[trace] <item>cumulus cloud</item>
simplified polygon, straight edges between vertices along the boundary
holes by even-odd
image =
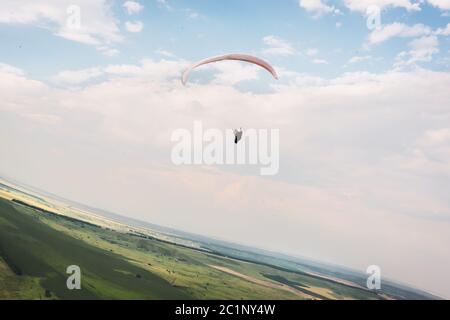
[[[2,9],[0,13],[0,23],[9,24],[15,24],[34,25],[48,29],[56,35],[72,41],[80,42],[85,44],[97,46],[109,46],[122,40],[118,26],[107,0],[79,0],[75,6],[71,0],[62,0],[58,1],[46,0],[37,2],[32,0],[6,0],[2,2]]]
[[[19,68],[6,64],[0,62],[0,93],[2,97],[2,103],[0,107],[0,110],[12,110],[21,112],[21,110],[28,108],[41,99],[43,94],[46,94],[48,89],[46,85],[38,81],[28,79],[25,72]]]
[[[369,55],[364,55],[366,56],[355,56],[349,59],[348,64],[352,64],[357,63],[364,61],[366,61],[371,59],[373,58]]]
[[[283,39],[273,35],[269,35],[267,36],[266,36],[262,39],[263,43],[268,47],[263,50],[264,55],[265,54],[270,55],[287,56],[296,54],[296,50],[294,49],[292,44]]]
[[[443,28],[439,28],[435,31],[435,35],[443,36],[447,36],[450,35],[450,23],[448,24],[447,25],[447,26]]]
[[[4,74],[9,74],[18,76],[22,76],[24,75],[24,71],[20,69],[10,65],[2,63],[0,63],[0,72],[2,72]]]
[[[140,21],[128,21],[126,22],[125,23],[125,27],[128,32],[137,33],[142,31],[144,27],[144,24]]]
[[[368,40],[368,45],[378,44],[386,41],[392,38],[397,37],[402,37],[406,38],[417,37],[430,34],[433,30],[431,28],[425,25],[421,24],[416,24],[412,26],[407,25],[402,23],[394,23],[385,25],[378,29],[374,29],[370,34]]]
[[[99,52],[109,55],[118,49],[111,48],[114,44],[122,41],[123,37],[121,36],[117,21],[107,0],[78,0],[74,6],[73,1],[67,0],[54,1],[52,0],[45,0],[31,3],[26,0],[6,0],[2,2],[2,9],[0,13],[0,24],[14,24],[33,25],[50,30],[55,35],[69,40],[91,45],[96,46]],[[103,46],[107,50],[100,50]]]
[[[333,13],[337,14],[340,13],[339,9],[338,9],[333,6],[327,4],[326,1],[320,0],[299,0],[299,6],[304,9],[308,12],[312,13],[315,17],[318,17],[325,14]]]
[[[68,70],[60,72],[51,79],[57,83],[67,85],[65,84],[74,85],[80,84],[98,77],[103,74],[101,68],[96,67],[80,70]]]
[[[134,1],[126,1],[123,5],[129,15],[135,14],[141,12],[144,8],[145,7],[138,2]]]
[[[445,10],[450,10],[450,0],[427,0],[428,3],[440,9]]]
[[[409,11],[420,11],[421,9],[420,7],[421,1],[401,0],[344,0],[345,5],[351,10],[366,13],[367,9],[372,6],[376,6],[382,9],[391,7],[398,8],[403,8]]]
[[[104,55],[108,57],[112,57],[116,56],[121,52],[118,49],[112,48],[105,46],[99,46],[98,48],[97,46],[97,51],[98,51]]]
[[[398,67],[411,65],[415,64],[419,62],[428,62],[432,60],[433,55],[439,52],[439,42],[436,36],[427,36],[419,38],[414,40],[409,43],[410,50],[401,52],[397,57],[397,60],[395,64]]]
[[[223,62],[213,66],[219,73],[216,73],[214,82],[223,85],[233,85],[243,81],[254,80],[259,79],[259,73],[260,69],[254,65],[250,65],[246,64],[227,61],[228,62]]]
[[[162,56],[169,58],[174,58],[176,55],[173,53],[169,51],[163,49],[159,49],[154,52]]]
[[[174,10],[173,9],[171,5],[170,5],[168,0],[156,0],[159,5],[160,6],[170,11]]]

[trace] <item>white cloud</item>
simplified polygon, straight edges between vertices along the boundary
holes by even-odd
[[[450,10],[450,0],[427,0],[430,4],[440,9],[445,10]]]
[[[24,74],[23,70],[20,69],[10,65],[2,63],[0,63],[0,72],[4,74],[10,74],[18,76],[24,76]]]
[[[65,86],[73,86],[77,87],[82,84],[85,84],[91,80],[99,78],[103,76],[108,76],[130,77],[130,76],[139,77],[138,76],[147,81],[157,81],[163,79],[168,79],[169,77],[178,78],[183,68],[185,68],[187,64],[186,62],[170,60],[160,60],[158,63],[149,59],[143,59],[139,65],[121,64],[112,64],[102,68],[98,67],[76,70],[64,70],[51,77],[54,84]],[[225,70],[223,66],[217,65],[216,70]],[[239,63],[236,68],[239,68]]]
[[[135,75],[139,75],[143,73],[143,71],[142,67],[134,65],[109,65],[102,70],[107,73],[113,75],[126,76]]]
[[[56,83],[66,85],[77,85],[101,76],[103,73],[100,68],[94,67],[96,68],[91,68],[80,70],[68,70],[60,72],[51,79]]]
[[[166,50],[160,49],[159,49],[154,52],[162,56],[170,58],[174,58],[176,55],[173,53]]]
[[[306,50],[306,55],[310,56],[314,56],[318,54],[319,50],[316,48],[310,48]]]
[[[197,12],[193,10],[188,8],[189,9],[185,9],[184,11],[189,19],[197,19],[201,17],[201,15]]]
[[[399,0],[344,0],[345,5],[351,10],[366,13],[367,9],[372,6],[377,6],[381,9],[392,7],[403,8],[409,11],[421,11],[420,5],[421,1]]]
[[[416,139],[411,145],[404,155],[397,158],[399,165],[404,167],[406,170],[419,171],[432,175],[443,175],[448,177],[450,174],[450,128],[444,128],[432,129],[427,130]],[[442,218],[441,212],[446,210],[439,209],[435,209],[436,218]]]
[[[140,21],[126,21],[125,23],[125,27],[128,32],[137,33],[142,31],[144,27],[144,24]]]
[[[103,46],[110,46],[115,43],[123,41],[117,23],[110,6],[107,0],[79,0],[75,6],[71,0],[44,0],[40,1],[28,0],[3,0],[0,12],[0,23],[9,24],[19,24],[32,25],[50,30],[55,35],[66,39],[98,47]]]
[[[33,110],[33,105],[42,99],[42,95],[46,94],[48,89],[46,85],[38,81],[28,79],[24,71],[19,68],[6,64],[0,62],[0,90],[2,98],[2,102],[0,106],[0,110],[9,110],[18,111],[29,108]]]
[[[328,61],[324,59],[315,59],[311,61],[315,64],[328,64]]]
[[[425,132],[424,137],[420,142],[421,145],[430,146],[442,145],[445,144],[450,146],[450,128],[444,128],[442,129],[432,130]],[[450,161],[450,158],[445,159]],[[450,148],[447,150],[450,151]]]
[[[61,119],[61,118],[55,115],[46,114],[34,113],[24,113],[20,115],[27,120],[28,118],[31,122],[43,124],[47,126],[50,125],[54,125],[60,123]]]
[[[318,17],[325,14],[333,13],[337,14],[341,12],[333,6],[328,5],[325,1],[321,0],[299,0],[299,6],[304,9],[308,12],[312,13],[316,17]]]
[[[171,6],[167,0],[156,0],[159,5],[170,11],[172,11],[172,7]]]
[[[363,56],[355,56],[351,58],[348,62],[350,64],[352,64],[364,61],[370,60],[372,57],[370,55],[367,55]]]
[[[214,83],[222,85],[233,85],[243,81],[254,80],[258,79],[260,77],[258,76],[260,69],[253,65],[249,65],[241,63],[231,62],[223,62],[214,65],[213,68],[219,71],[214,77]]]
[[[381,43],[395,37],[417,37],[430,34],[432,32],[431,28],[425,25],[421,24],[416,24],[412,26],[407,25],[402,23],[394,23],[385,25],[378,29],[373,30],[370,34],[368,39],[368,43],[372,45]]]
[[[273,35],[267,35],[269,36],[265,36],[262,40],[264,44],[269,47],[263,50],[263,53],[269,55],[287,56],[296,54],[296,51],[290,43],[285,40],[280,38]]]
[[[120,52],[120,51],[114,48],[112,48],[105,46],[101,46],[97,47],[97,50],[105,56],[109,57],[113,57],[118,55]]]
[[[450,35],[450,23],[444,28],[439,28],[435,31],[435,35],[447,36]]]
[[[145,7],[138,2],[134,1],[126,1],[123,5],[129,15],[135,14],[141,12],[144,8]]]
[[[428,62],[432,60],[433,55],[439,52],[439,42],[436,36],[425,36],[414,40],[409,43],[410,50],[401,52],[397,57],[397,60],[394,66],[399,67],[413,65],[419,62]]]

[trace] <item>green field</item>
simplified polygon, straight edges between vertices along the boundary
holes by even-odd
[[[189,298],[190,296],[181,290],[170,285],[167,281],[144,269],[139,267],[116,254],[90,245],[83,241],[69,236],[52,228],[41,222],[32,209],[14,207],[10,204],[1,200],[0,205],[0,250],[2,258],[19,279],[23,276],[40,280],[33,282],[43,288],[44,296],[75,299],[116,298],[170,299]],[[74,264],[80,266],[83,276],[82,280],[83,286],[81,290],[67,290],[66,285],[66,280],[68,276],[65,272],[67,267]],[[40,291],[31,286],[33,294]]]
[[[374,293],[294,272],[288,272],[265,265],[236,260],[153,239],[115,231],[44,211],[0,198],[0,299],[7,299],[319,299],[376,299],[380,297]],[[66,268],[70,265],[78,265],[82,272],[82,290],[68,290],[66,286],[67,275]]]

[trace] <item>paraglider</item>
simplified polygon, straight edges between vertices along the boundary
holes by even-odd
[[[235,141],[234,141],[236,145],[240,140],[241,140],[243,132],[242,128],[239,129],[241,130],[234,129],[233,132],[235,136]]]
[[[221,55],[209,58],[199,61],[195,63],[191,66],[183,73],[181,81],[182,81],[183,85],[186,85],[190,72],[194,69],[200,66],[207,64],[225,60],[234,60],[246,62],[254,64],[259,66],[263,68],[269,72],[276,79],[278,79],[278,76],[274,68],[267,62],[259,58],[250,55],[244,54],[224,54],[226,55]]]
[[[251,63],[257,65],[266,70],[274,77],[272,78],[278,79],[278,76],[274,68],[267,62],[257,57],[246,54],[225,54],[204,59],[195,63],[185,70],[182,76],[181,80],[183,85],[186,85],[190,72],[194,69],[198,67],[206,64],[213,63],[225,60],[233,60],[246,62]],[[241,140],[243,133],[242,127],[240,130],[234,129],[235,141],[234,139],[235,145]]]

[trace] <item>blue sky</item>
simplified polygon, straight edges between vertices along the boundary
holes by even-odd
[[[448,251],[450,244],[450,70],[450,0],[381,0],[191,1],[153,0],[141,1],[77,0],[3,0],[0,15],[0,134],[1,138],[0,176],[9,177],[76,201],[145,221],[267,249],[365,270],[370,265],[379,265],[385,276],[450,297],[450,258]],[[275,176],[260,176],[255,166],[177,166],[171,161],[172,135],[176,129],[192,129],[194,121],[202,121],[204,128],[223,130],[235,128],[280,129],[280,171]],[[254,54],[270,62],[280,75],[277,81],[257,66],[236,62],[222,62],[196,69],[185,87],[179,77],[191,62],[228,51]],[[382,23],[371,29],[367,28],[367,20],[378,7]],[[73,8],[74,3],[80,11],[80,25],[74,29]]]
[[[296,53],[289,55],[266,55],[274,64],[297,71],[328,77],[332,77],[347,71],[362,70],[379,72],[391,69],[397,55],[406,48],[411,38],[394,37],[368,49],[363,48],[370,31],[366,26],[365,12],[351,10],[345,2],[331,1],[327,4],[338,9],[340,13],[324,13],[304,10],[298,1],[229,1],[225,2],[211,1],[168,1],[163,2],[153,1],[142,2],[143,9],[133,15],[128,14],[123,6],[124,1],[108,1],[110,18],[118,29],[117,33],[123,36],[122,42],[107,44],[120,52],[113,57],[105,58],[94,46],[68,40],[54,35],[60,27],[53,17],[37,19],[29,23],[19,23],[5,16],[0,26],[0,34],[4,44],[0,57],[4,62],[21,67],[31,75],[41,78],[50,76],[58,71],[68,69],[81,69],[96,65],[135,63],[146,57],[159,58],[158,50],[164,50],[186,60],[194,60],[225,52],[251,52],[257,54],[264,50],[263,38],[271,35],[289,44]],[[381,8],[381,21],[383,26],[395,23],[408,25],[423,24],[433,29],[445,28],[449,20],[447,11],[426,3],[421,3],[420,11],[388,6]],[[421,65],[429,68],[449,70],[448,58],[450,47],[448,37],[439,37],[439,53],[433,54],[432,61],[421,61]],[[126,32],[124,25],[128,21],[141,21],[143,25],[142,32]],[[347,62],[354,56],[371,56],[371,60],[348,66]],[[314,56],[307,56],[308,49],[318,49]],[[82,22],[84,6],[80,6]],[[328,63],[313,63],[314,60]]]

